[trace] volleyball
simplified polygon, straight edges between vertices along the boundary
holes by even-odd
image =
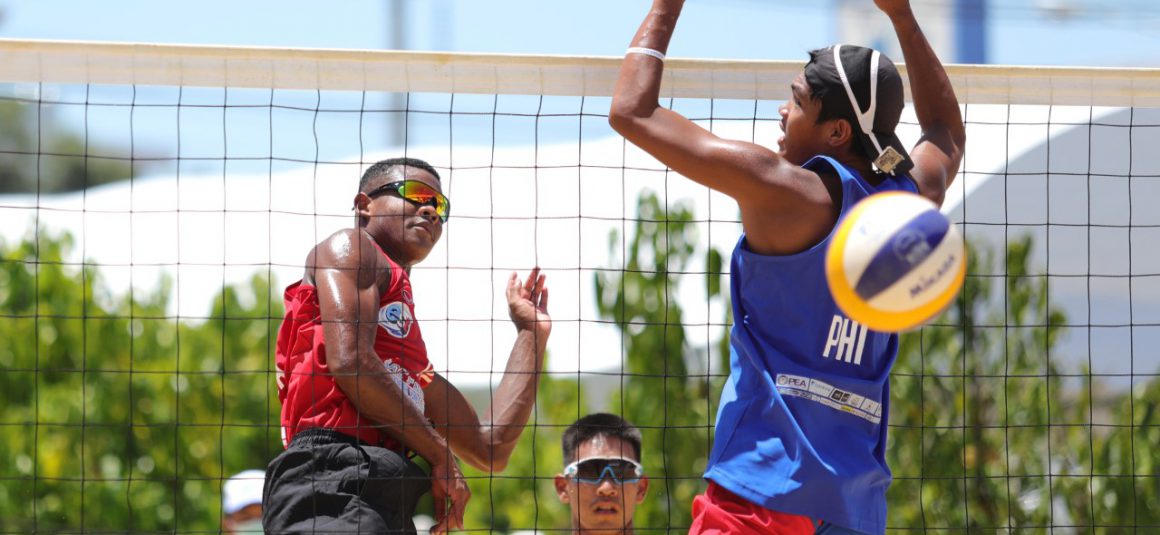
[[[826,275],[830,290],[839,308],[851,319],[871,329],[883,332],[899,332],[917,327],[941,313],[953,300],[963,284],[966,266],[966,252],[962,238],[955,225],[929,200],[916,194],[900,192],[874,194],[859,202],[840,222],[827,250]]]

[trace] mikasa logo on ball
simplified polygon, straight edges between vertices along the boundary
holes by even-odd
[[[858,202],[840,222],[827,250],[826,279],[838,308],[851,320],[878,332],[897,332],[913,328],[935,317],[953,301],[965,277],[966,253],[962,238],[955,226],[931,201],[913,193],[887,192],[872,195]],[[836,349],[847,336],[844,327],[832,329],[830,345]],[[840,351],[844,361],[847,353]]]
[[[951,271],[951,268],[955,266],[957,257],[952,255],[945,258],[936,271],[930,276],[922,278],[918,283],[910,288],[910,295],[912,298],[917,297],[928,289],[932,287]]]

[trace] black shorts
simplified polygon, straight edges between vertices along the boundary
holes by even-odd
[[[374,533],[413,534],[417,531],[412,520],[417,500],[430,489],[429,477],[420,467],[399,452],[370,445],[346,434],[327,429],[310,429],[296,434],[290,446],[267,466],[263,500],[263,527],[266,533],[280,534],[321,533]]]

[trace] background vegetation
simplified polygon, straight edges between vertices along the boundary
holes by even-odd
[[[272,349],[281,314],[280,290],[258,275],[246,286],[223,288],[204,322],[184,322],[168,316],[167,283],[150,293],[116,294],[107,288],[97,267],[69,264],[73,238],[43,230],[18,243],[0,243],[0,389],[5,400],[0,427],[0,491],[0,533],[76,531],[216,531],[220,522],[220,482],[240,470],[262,466],[280,450]],[[1005,277],[970,277],[957,303],[931,326],[904,336],[892,380],[889,460],[897,479],[890,492],[890,527],[971,530],[1072,528],[1076,532],[1118,533],[1160,527],[1160,467],[1152,448],[1160,442],[1160,381],[1141,383],[1129,391],[1109,392],[1089,373],[1066,377],[1049,358],[1064,332],[1065,316],[1048,305],[1046,278],[1029,272],[1030,239],[1021,239],[998,251],[973,249],[971,273],[993,272],[987,266],[1003,261]],[[680,305],[670,298],[679,284],[704,284],[713,300],[727,299],[720,251],[694,258],[700,247],[689,207],[664,205],[650,194],[639,199],[639,221],[628,236],[613,236],[610,268],[593,280],[601,314],[624,332],[624,375],[611,398],[593,399],[586,385],[568,377],[545,377],[533,421],[506,473],[494,476],[471,473],[474,496],[467,527],[485,532],[567,528],[569,511],[556,500],[550,479],[561,469],[560,432],[577,417],[595,408],[620,413],[643,428],[646,441],[644,463],[653,481],[651,496],[638,512],[640,530],[684,532],[708,453],[717,395],[726,370],[724,338],[711,351],[690,347]]]

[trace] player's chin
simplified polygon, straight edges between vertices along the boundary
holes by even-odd
[[[786,160],[792,160],[792,152],[788,148],[784,136],[783,136],[778,139],[777,144],[777,148],[776,153],[782,158]]]
[[[435,240],[423,238],[424,239],[413,239],[408,240],[408,248],[409,256],[413,259],[413,263],[417,263],[422,261],[428,256],[435,246]]]
[[[441,237],[441,232],[432,228],[421,226],[417,226],[412,228],[407,240],[412,243],[417,247],[423,247],[429,250],[434,247]]]
[[[600,514],[589,513],[583,523],[583,533],[620,533],[626,525],[626,520],[622,513],[610,514],[606,513]]]
[[[799,154],[791,148],[783,147],[778,153],[783,159],[792,164],[799,166],[805,163],[808,159],[808,157],[803,157],[803,155]]]

